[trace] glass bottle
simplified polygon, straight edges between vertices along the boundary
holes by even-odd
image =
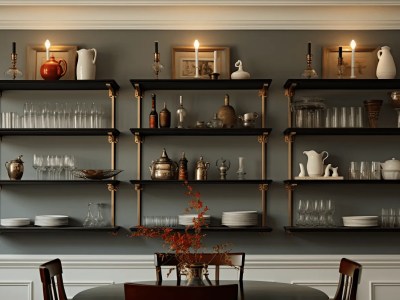
[[[171,114],[169,110],[167,109],[166,104],[164,101],[164,108],[160,111],[159,118],[160,124],[160,128],[170,128],[171,122]]]
[[[149,115],[149,128],[158,128],[158,114],[156,110],[156,95],[154,94],[152,94],[152,104],[151,111]]]
[[[187,112],[185,108],[183,106],[183,98],[184,97],[180,96],[180,104],[179,108],[178,108],[176,113],[177,119],[177,128],[185,128],[185,118],[187,114]]]
[[[188,161],[185,156],[185,154],[183,151],[182,154],[180,161],[179,159],[178,176],[178,180],[188,180],[188,171],[187,167]]]
[[[87,215],[83,223],[83,227],[92,227],[94,224],[94,218],[92,213],[91,208],[92,203],[88,203],[88,210]]]

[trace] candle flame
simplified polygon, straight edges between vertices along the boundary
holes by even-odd
[[[356,43],[353,39],[350,44],[352,50],[353,48],[353,51],[356,47]]]
[[[198,49],[200,45],[198,40],[196,40],[195,39],[194,44],[195,49]]]
[[[51,45],[49,40],[48,39],[45,41],[45,45],[46,49],[49,49]]]

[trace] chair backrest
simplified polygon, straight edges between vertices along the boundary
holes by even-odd
[[[133,283],[125,283],[124,286],[125,296],[125,300],[161,299],[164,300],[205,300],[203,299],[212,300],[238,300],[238,285],[236,284],[209,286],[174,286],[152,285],[145,285]]]
[[[356,300],[357,289],[361,275],[361,270],[362,266],[358,263],[348,259],[342,258],[340,263],[339,270],[340,276],[338,286],[334,300]]]
[[[63,271],[62,270],[62,265],[60,259],[55,259],[45,263],[39,266],[40,275],[42,283],[44,300],[68,300],[64,289],[64,285],[62,275]]]
[[[231,266],[236,267],[239,271],[239,281],[243,280],[244,267],[245,261],[245,253],[239,252],[237,253],[207,253],[201,254],[200,261],[202,263],[209,266],[215,266],[215,280],[219,280],[220,274],[220,266]],[[162,282],[162,266],[166,266],[175,267],[176,271],[177,281],[180,282],[181,278],[181,273],[178,266],[179,262],[177,259],[175,254],[171,253],[155,253],[154,257],[155,261],[156,273],[156,277],[158,282]]]

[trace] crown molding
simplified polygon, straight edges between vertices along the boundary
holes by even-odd
[[[162,0],[91,0],[82,1],[74,0],[64,1],[44,0],[40,1],[20,0],[7,1],[0,0],[0,29],[43,30],[111,30],[115,29],[126,30],[396,30],[400,29],[400,0],[327,0],[323,1],[319,0],[247,0],[174,0],[170,1]]]

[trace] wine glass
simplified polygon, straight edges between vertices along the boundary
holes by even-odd
[[[88,205],[88,209],[86,218],[85,218],[83,223],[83,227],[93,227],[95,223],[95,220],[92,213],[91,208],[91,207],[93,203],[89,202]]]
[[[92,226],[99,227],[105,227],[106,225],[103,215],[103,203],[97,203],[97,215],[94,220],[94,225]]]
[[[298,203],[298,217],[296,223],[297,226],[301,226],[305,225],[305,219],[306,205],[305,201],[300,199]]]
[[[328,226],[333,227],[335,226],[335,223],[333,217],[335,210],[335,206],[333,201],[329,199],[328,201],[327,199],[326,206],[327,224]]]
[[[42,174],[43,166],[43,156],[41,155],[34,154],[33,157],[33,168],[34,168],[36,172],[36,176],[37,180],[42,180],[43,178]]]

